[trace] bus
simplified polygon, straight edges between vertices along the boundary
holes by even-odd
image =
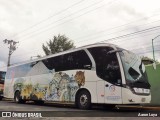
[[[4,71],[0,71],[0,100],[2,100],[3,96],[4,83],[5,76],[6,72]]]
[[[113,44],[101,43],[97,43],[69,50],[59,53],[55,54],[18,64],[8,67],[6,75],[4,90],[4,96],[7,98],[13,98],[15,102],[20,103],[24,103],[27,101],[33,101],[36,103],[42,103],[50,101],[58,103],[71,104],[75,104],[78,108],[83,109],[87,109],[91,108],[92,103],[99,104],[113,105],[122,104],[141,104],[150,103],[151,99],[150,88],[145,68],[140,57],[133,53],[127,50],[121,48]]]

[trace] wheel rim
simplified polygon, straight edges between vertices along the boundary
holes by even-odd
[[[85,105],[89,102],[88,101],[87,95],[83,94],[82,96],[81,94],[80,100],[80,104],[83,106],[87,106]]]
[[[18,102],[18,97],[16,95],[16,102]]]
[[[19,93],[16,93],[15,100],[17,102],[19,102]]]

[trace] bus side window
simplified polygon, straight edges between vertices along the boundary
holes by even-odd
[[[92,65],[90,60],[88,56],[85,51],[81,50],[79,51],[74,52],[67,54],[65,54],[63,58],[63,62],[64,70],[68,70],[81,69],[91,69],[91,68]],[[90,67],[86,67],[86,65],[89,65]]]
[[[117,53],[107,54],[107,53],[112,50],[114,49],[110,47],[95,47],[93,48],[89,48],[89,50],[91,53],[95,61],[96,65],[96,70],[97,76],[104,80],[105,80],[111,83],[115,84],[119,83],[119,82],[121,79],[120,70],[117,57],[116,54]]]
[[[55,69],[56,72],[69,70],[82,69],[91,69],[92,64],[87,54],[84,50],[82,50],[78,51],[69,53],[54,57],[50,58],[46,59],[48,60],[43,60],[43,62],[46,66],[47,68],[51,70]]]

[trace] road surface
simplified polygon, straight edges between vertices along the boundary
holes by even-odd
[[[101,106],[94,105],[92,109],[90,110],[82,110],[78,109],[73,106],[65,105],[59,105],[51,103],[46,103],[43,105],[35,105],[34,102],[29,102],[25,104],[19,104],[15,103],[12,101],[6,101],[2,100],[4,101],[0,101],[0,107],[1,115],[2,117],[2,112],[11,112],[13,118],[18,116],[18,119],[37,119],[44,120],[42,119],[49,120],[47,119],[61,120],[65,118],[65,120],[70,120],[74,119],[79,120],[89,119],[90,120],[102,120],[107,119],[112,120],[116,119],[117,120],[131,120],[135,118],[133,117],[138,117],[136,118],[137,120],[144,119],[152,119],[153,117],[158,120],[160,117],[160,107],[146,107],[126,106],[120,106],[117,108],[110,110],[106,109],[105,107]],[[11,118],[6,117],[4,118],[0,118],[1,119],[7,119],[9,120]]]

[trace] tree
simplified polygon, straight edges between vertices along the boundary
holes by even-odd
[[[45,43],[47,44],[45,47],[44,43],[42,46],[43,50],[46,55],[53,54],[67,50],[73,48],[75,48],[74,43],[70,40],[65,35],[61,35],[59,34],[58,36],[54,36],[53,38],[49,40],[50,41]]]

